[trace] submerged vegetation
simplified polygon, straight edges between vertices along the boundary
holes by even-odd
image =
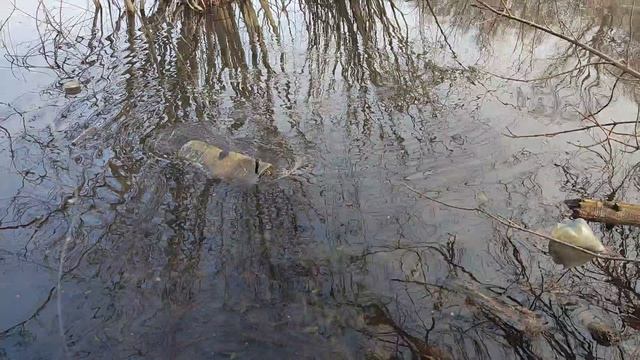
[[[639,233],[637,227],[591,224],[597,244],[581,265],[568,269],[553,262],[563,245],[548,238],[554,225],[570,215],[562,201],[578,197],[640,203],[637,82],[639,63],[640,14],[633,1],[559,1],[217,0],[110,0],[76,1],[14,0],[0,15],[1,76],[8,90],[0,90],[0,191],[0,308],[9,310],[0,313],[0,358],[339,358],[526,359],[579,358],[634,359],[640,355]],[[213,150],[206,157],[188,158],[202,167],[184,161],[185,143]],[[268,169],[278,169],[268,181],[256,181]],[[236,169],[252,180],[238,185]]]

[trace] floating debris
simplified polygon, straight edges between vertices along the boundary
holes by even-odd
[[[584,311],[579,316],[580,320],[589,332],[593,340],[597,342],[600,345],[609,347],[610,346],[617,345],[622,339],[621,333],[610,321],[606,321],[589,311]]]
[[[465,304],[493,322],[499,321],[508,324],[518,330],[531,337],[535,337],[543,333],[548,327],[544,318],[531,310],[516,303],[506,301],[505,299],[488,295],[474,284],[468,284],[459,280],[453,286],[460,294],[465,295]]]
[[[423,338],[417,337],[409,333],[402,327],[396,323],[389,312],[384,306],[373,303],[364,305],[360,305],[364,313],[365,324],[372,328],[378,328],[377,334],[384,334],[397,336],[404,343],[409,347],[415,358],[423,359],[448,360],[454,358],[445,350],[427,343]]]
[[[490,200],[486,193],[482,191],[481,191],[477,193],[476,194],[476,200],[479,207],[481,207],[489,203]]]
[[[79,146],[87,140],[94,138],[98,133],[98,129],[94,126],[91,126],[81,132],[78,136],[71,141],[71,145],[75,146]]]
[[[592,230],[585,220],[581,219],[574,219],[565,224],[559,223],[553,231],[552,236],[557,239],[570,244],[599,254],[605,250],[604,246],[594,234]],[[563,265],[568,268],[579,266],[591,260],[593,255],[588,254],[559,243],[550,241],[549,246],[549,251],[552,258],[555,263]]]
[[[229,182],[236,182],[255,183],[259,177],[267,173],[271,173],[273,168],[272,163],[264,162],[246,155],[235,152],[225,150],[218,147],[199,140],[191,140],[183,145],[178,153],[179,156],[192,162],[204,168],[212,177]]]
[[[77,80],[73,79],[68,81],[63,84],[63,88],[65,92],[66,95],[75,95],[80,93],[82,89],[82,84]]]

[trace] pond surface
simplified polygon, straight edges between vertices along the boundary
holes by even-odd
[[[448,207],[416,194],[411,188],[452,205],[483,208],[545,234],[569,215],[563,200],[590,196],[640,203],[636,141],[602,128],[550,137],[514,138],[507,135],[545,133],[589,125],[583,114],[596,114],[601,122],[637,120],[637,85],[613,66],[587,64],[602,61],[567,42],[474,6],[476,1],[297,0],[224,2],[201,13],[170,1],[147,1],[143,12],[128,16],[121,4],[103,2],[99,13],[89,1],[5,1],[0,8],[0,294],[0,359],[212,359],[640,359],[640,297],[638,265],[596,260],[568,271],[551,261],[545,240],[506,227],[481,214]],[[632,1],[557,1],[524,2],[510,6],[511,13],[553,28],[639,68],[640,11]],[[219,181],[176,155],[179,148],[189,140],[199,140],[274,164],[276,174],[252,184]],[[635,258],[640,248],[638,229],[591,224],[606,246],[623,257]],[[65,95],[62,85],[75,78],[83,84],[79,95]]]

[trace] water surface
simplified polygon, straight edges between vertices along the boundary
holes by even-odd
[[[600,129],[555,137],[513,138],[505,135],[550,132],[584,126],[581,114],[594,113],[604,122],[637,120],[636,84],[611,66],[581,66],[600,59],[548,35],[473,7],[474,1],[431,1],[399,1],[360,0],[306,1],[235,1],[200,13],[167,1],[147,1],[143,13],[133,16],[107,2],[97,14],[91,1],[20,1],[16,9],[10,4],[0,7],[2,54],[0,69],[0,359],[53,358],[170,358],[261,359],[265,358],[618,359],[638,358],[640,315],[637,266],[597,260],[567,273],[548,256],[545,241],[511,230],[476,213],[449,208],[416,195],[406,185],[451,204],[476,207],[480,198],[486,209],[545,233],[568,214],[562,200],[585,196],[639,202],[635,140],[603,142]],[[640,12],[628,1],[541,1],[512,5],[512,13],[556,28],[637,67]],[[177,149],[194,138],[274,163],[280,173],[254,185],[223,182],[176,156]],[[637,229],[592,225],[605,244],[626,257],[636,257],[639,245]],[[61,85],[70,79],[80,79],[84,90],[76,96],[65,95]],[[610,329],[616,338],[608,341],[594,332],[594,324]]]

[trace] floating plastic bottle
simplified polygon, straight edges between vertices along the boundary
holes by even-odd
[[[553,231],[552,236],[559,240],[595,253],[602,253],[605,249],[601,242],[595,235],[590,227],[584,219],[578,219],[572,220],[567,223],[559,223]],[[563,265],[568,268],[579,266],[591,260],[593,256],[588,254],[556,242],[550,241],[549,246],[549,251],[551,256],[555,263]]]
[[[271,164],[267,162],[263,162],[243,154],[225,150],[202,141],[193,140],[184,144],[178,152],[179,156],[199,165],[205,169],[212,177],[229,182],[255,183],[259,177],[272,168]]]
[[[65,92],[65,94],[70,95],[74,95],[79,94],[82,90],[82,84],[77,80],[73,79],[68,81],[63,84],[63,88]]]

